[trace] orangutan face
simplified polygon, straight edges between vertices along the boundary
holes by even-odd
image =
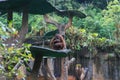
[[[65,48],[65,42],[62,36],[63,35],[57,34],[52,38],[50,45],[51,47],[52,48],[56,50],[60,50]]]

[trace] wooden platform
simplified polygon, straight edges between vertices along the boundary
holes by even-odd
[[[54,50],[52,49],[39,46],[31,46],[30,49],[31,52],[33,57],[37,56],[35,55],[40,56],[53,57],[65,57],[69,55],[71,51],[70,49],[58,50]]]

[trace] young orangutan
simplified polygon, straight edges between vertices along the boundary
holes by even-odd
[[[87,76],[88,68],[84,68],[80,65],[82,64],[78,64],[75,66],[76,76],[76,80],[85,80],[86,74]]]
[[[66,46],[65,41],[62,35],[58,34],[56,34],[52,39],[50,43],[50,47],[53,49],[58,50],[64,49]]]

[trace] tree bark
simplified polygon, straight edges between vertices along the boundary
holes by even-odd
[[[51,62],[53,62],[53,59],[52,58],[48,58],[47,61],[47,70],[50,76],[51,80],[56,80],[55,75],[54,77],[54,72],[53,65],[55,65]]]
[[[26,6],[23,10],[22,24],[22,27],[20,31],[19,32],[18,36],[16,37],[12,37],[8,39],[3,43],[8,44],[8,48],[10,46],[12,46],[12,44],[18,44],[17,46],[21,46],[21,45],[25,39],[25,37],[28,32],[28,9]],[[12,12],[11,10],[9,11],[8,12],[8,18],[7,16],[8,21],[7,19],[8,24],[9,24],[10,21],[12,21],[12,15],[13,17]],[[19,41],[19,44],[18,43]],[[8,25],[8,26],[9,26],[9,25]]]
[[[71,26],[72,24],[72,22],[73,16],[70,16],[69,19],[68,23],[63,25],[64,24],[61,24],[51,19],[50,19],[48,15],[44,15],[44,18],[46,22],[47,23],[55,25],[58,29],[59,30],[59,34],[63,35],[64,37],[65,35],[65,30]],[[61,70],[61,75],[60,80],[68,80],[68,72],[69,62],[68,64],[69,60],[68,62],[68,57],[64,57],[66,58],[62,58],[61,61],[61,67],[62,65]],[[66,49],[66,46],[65,47]]]
[[[61,74],[61,79],[59,80],[68,80],[68,57],[64,58],[62,58],[61,65],[61,71],[62,69]]]
[[[37,55],[36,57],[35,55],[35,59],[34,63],[30,77],[30,79],[28,80],[37,80],[38,79],[38,75],[41,64],[43,56],[41,55]]]
[[[22,27],[19,33],[18,41],[23,42],[25,40],[25,36],[28,32],[28,8],[26,6],[23,10],[22,25]]]

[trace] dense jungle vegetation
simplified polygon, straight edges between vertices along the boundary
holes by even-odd
[[[69,48],[73,50],[74,51],[78,51],[82,49],[84,47],[86,47],[92,52],[96,50],[100,52],[106,52],[115,53],[120,59],[120,1],[118,0],[97,0],[99,1],[93,0],[48,0],[50,3],[58,9],[61,10],[77,10],[83,12],[85,15],[86,13],[86,18],[82,18],[76,17],[73,18],[72,26],[68,29],[67,29],[65,37],[67,45],[67,48]],[[29,59],[33,59],[30,53],[29,48],[32,45],[30,44],[23,43],[21,48],[14,44],[13,43],[11,47],[7,47],[7,44],[3,43],[7,40],[12,37],[20,36],[18,34],[18,33],[21,28],[22,18],[22,13],[18,13],[14,12],[13,21],[10,21],[8,25],[7,22],[7,14],[1,15],[0,18],[0,53],[4,60],[0,63],[5,66],[3,69],[0,69],[0,73],[1,73],[8,76],[9,77],[13,76],[13,74],[17,71],[13,70],[14,66],[14,64],[18,63],[19,59],[25,59],[25,61],[28,61]],[[44,20],[43,15],[37,15],[29,14],[29,25],[28,32],[26,36],[26,39],[32,39],[37,36],[42,36],[46,33],[50,31],[55,30],[56,28],[54,25],[46,24]],[[68,19],[67,17],[63,17],[59,16],[54,13],[49,13],[50,17],[56,21],[63,24],[67,23]],[[22,75],[18,71],[17,73],[20,75]],[[40,39],[36,40],[32,40],[35,41],[39,41]],[[19,43],[21,42],[16,42]]]

